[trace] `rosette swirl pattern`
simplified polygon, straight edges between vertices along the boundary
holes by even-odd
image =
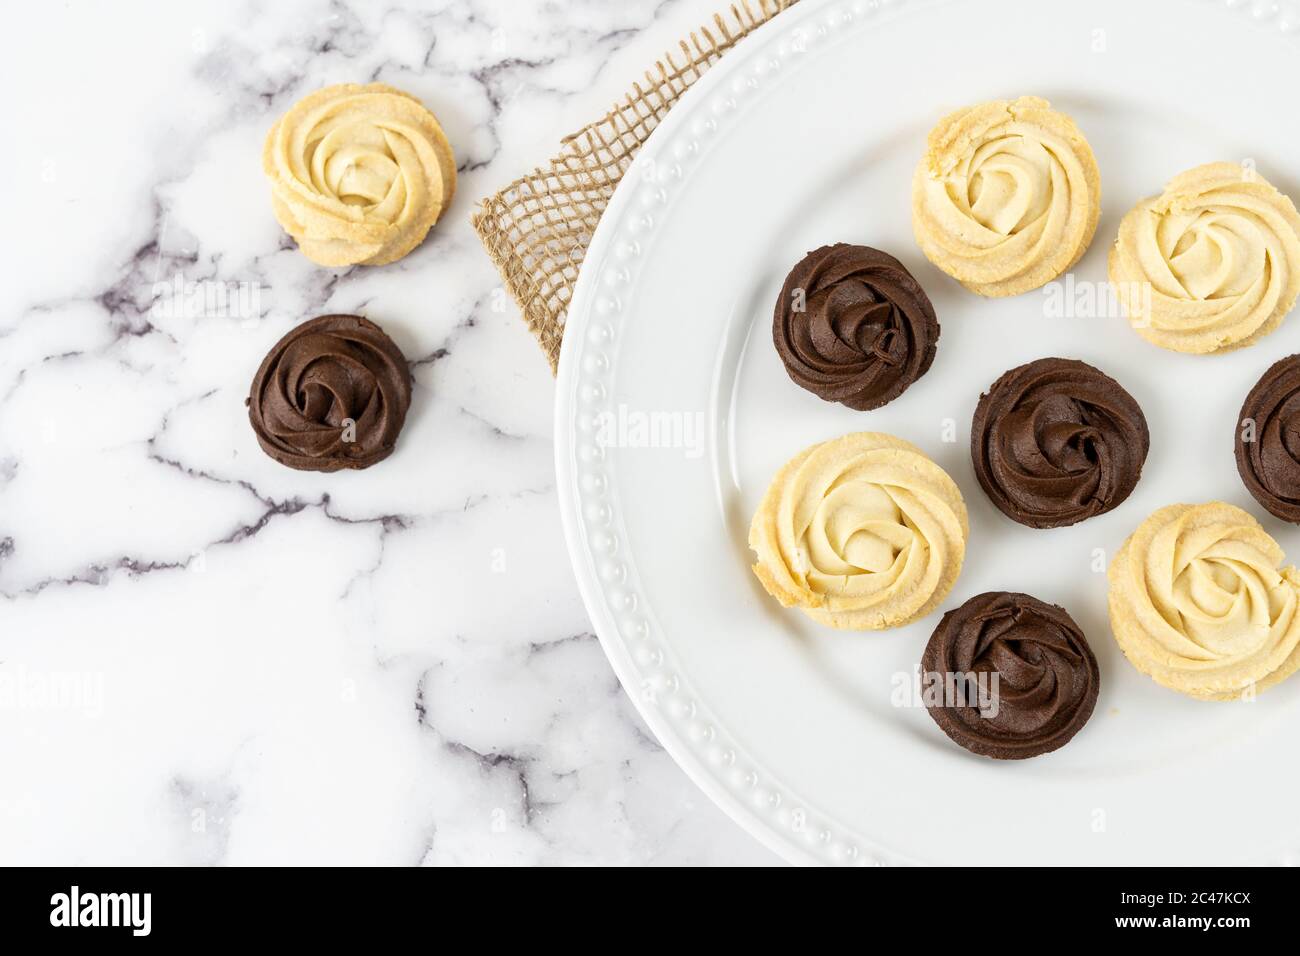
[[[374,323],[355,315],[327,315],[307,321],[289,332],[269,352],[255,375],[247,402],[250,421],[263,451],[280,463],[297,470],[328,471],[365,468],[391,455],[409,407],[411,394],[410,375],[406,361],[395,343]]]
[[[1134,399],[1115,380],[1082,361],[1046,357],[1008,371],[979,400],[972,423],[971,450],[976,476],[991,501],[1011,519],[1033,528],[1063,527],[1111,510],[1127,498],[1138,482],[1149,447],[1149,432],[1143,412]]]
[[[796,607],[815,620],[837,628],[862,630],[894,627],[928,614],[949,592],[961,569],[968,530],[967,512],[958,487],[946,473],[909,442],[883,433],[861,432],[813,446],[789,461],[775,476],[750,526],[749,543],[758,558],[752,569],[766,590],[784,606]]]
[[[1109,609],[1112,631],[1130,663],[1162,685],[1196,698],[1227,700],[1269,687],[1293,673],[1300,664],[1300,619],[1296,616],[1300,573],[1292,566],[1281,567],[1284,556],[1279,546],[1249,513],[1223,502],[1196,505],[1176,504],[1157,510],[1135,530],[1114,558],[1109,569]]]
[[[1257,501],[1273,515],[1289,522],[1300,523],[1300,355],[1292,355],[1278,361],[1266,371],[1247,396],[1240,413],[1235,442],[1235,452],[1238,471],[1246,487]]]
[[[931,691],[924,698],[929,714],[953,741],[973,753],[998,759],[1024,759],[1062,748],[1091,717],[1099,694],[1100,676],[1097,661],[1081,629],[1064,609],[1022,593],[989,592],[975,596],[943,616],[924,652],[921,669]]]
[[[1040,287],[1063,273],[1084,254],[1094,234],[1099,216],[1100,176],[1092,149],[1072,119],[1038,97],[1022,97],[1013,101],[997,100],[959,110],[945,117],[928,135],[927,151],[914,173],[912,196],[913,228],[917,242],[930,261],[972,291],[991,298],[1014,295]]]
[[[323,88],[298,102],[270,129],[263,152],[263,167],[272,184],[273,212],[283,228],[297,241],[302,252],[317,264],[336,267],[357,264],[378,265],[397,261],[419,245],[452,197],[457,173],[451,147],[435,117],[415,97],[383,84],[366,85],[344,84]]]
[[[1170,350],[1187,353],[1210,353],[1244,347],[1277,328],[1300,294],[1300,217],[1293,202],[1253,171],[1229,162],[1202,165],[1172,178],[1161,195],[1138,203],[1123,219],[1109,258],[1109,277],[1134,329],[1149,342]]]
[[[792,381],[825,400],[839,402],[858,411],[877,408],[893,400],[931,367],[940,330],[931,301],[907,269],[894,257],[869,247],[841,243],[813,250],[795,266],[787,277],[774,311],[773,341]]]

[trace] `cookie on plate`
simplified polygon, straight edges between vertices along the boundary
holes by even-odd
[[[810,251],[789,273],[774,309],[773,342],[792,381],[821,398],[858,410],[874,409],[892,401],[929,370],[935,355],[940,329],[931,301],[907,268],[892,255],[867,246],[839,243]]]
[[[972,753],[997,759],[1025,759],[1057,750],[1069,742],[1093,714],[1099,691],[1100,675],[1097,661],[1080,627],[1064,609],[1018,592],[989,592],[975,596],[944,615],[927,644],[922,661],[923,700],[931,717],[952,740]]]
[[[748,541],[757,558],[753,571],[768,592],[785,607],[796,607],[820,623],[843,629],[884,629],[904,624],[929,614],[950,591],[961,569],[969,527],[966,508],[958,487],[948,474],[911,443],[884,433],[859,432],[813,446],[791,459],[774,477],[752,521]]]
[[[1091,147],[1073,120],[1037,96],[997,100],[961,109],[943,118],[928,136],[927,149],[915,171],[912,189],[913,228],[916,240],[931,262],[974,292],[987,297],[1013,296],[1039,287],[1065,272],[1084,254],[1095,233],[1100,207],[1100,175]]]
[[[1220,501],[1197,505],[1177,504],[1161,508],[1148,517],[1125,542],[1109,566],[1109,614],[1113,634],[1130,663],[1161,685],[1194,698],[1228,700],[1249,696],[1285,679],[1300,666],[1300,570],[1282,564],[1285,556],[1276,541],[1246,511]]]
[[[1124,216],[1109,256],[1109,278],[1133,328],[1147,341],[1171,351],[1206,354],[1245,347],[1277,328],[1300,296],[1300,216],[1292,200],[1277,190],[1251,167],[1221,161],[1201,166],[1175,176],[1160,195],[1140,202]]]
[[[972,421],[971,452],[977,480],[995,506],[1014,521],[1038,529],[1068,526],[1115,508],[1129,496],[1139,479],[1149,446],[1149,431],[1141,407],[1119,383],[1091,365],[1078,360],[1052,357],[1036,360],[1006,372],[980,398]]]
[[[1241,409],[1235,435],[1235,455],[1239,473],[1248,491],[1271,514],[1286,521],[1300,524],[1300,355],[1291,355],[1277,361],[1263,375],[1249,393]]]

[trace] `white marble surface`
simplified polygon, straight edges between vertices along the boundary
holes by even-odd
[[[474,201],[550,155],[560,136],[603,111],[655,56],[721,4],[703,0],[237,2],[104,4],[30,4],[2,38],[8,148],[0,160],[9,212],[3,234],[0,337],[0,863],[131,864],[372,863],[376,864],[769,863],[775,859],[716,810],[649,737],[592,637],[561,540],[552,469],[552,377],[467,222]],[[296,252],[274,223],[258,158],[267,126],[298,97],[329,82],[384,80],[418,95],[440,116],[459,157],[457,200],[424,246],[395,266],[340,271],[317,268]],[[242,402],[264,351],[293,324],[326,311],[360,311],[385,326],[415,365],[414,406],[395,456],[367,472],[321,476],[282,469],[257,449]],[[233,283],[257,292],[255,309],[184,309],[157,292],[180,276],[183,282]]]

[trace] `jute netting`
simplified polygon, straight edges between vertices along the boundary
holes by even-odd
[[[601,118],[563,139],[559,153],[550,162],[480,202],[472,215],[472,223],[554,372],[558,364],[567,310],[588,245],[606,205],[639,149],[679,97],[740,40],[797,0],[741,0],[684,39],[645,72],[643,82],[635,82],[623,100]]]

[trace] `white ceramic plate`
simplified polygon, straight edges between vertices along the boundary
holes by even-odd
[[[1074,279],[1100,283],[1120,216],[1177,172],[1212,159],[1250,162],[1285,193],[1300,198],[1300,16],[1276,3],[994,0],[879,4],[868,0],[806,0],[732,51],[673,110],[628,171],[592,242],[568,319],[557,398],[557,468],[566,535],[587,607],[613,666],[654,732],[695,781],[737,820],[788,859],[799,862],[1130,863],[1274,862],[1300,858],[1300,677],[1264,693],[1254,705],[1199,703],[1158,687],[1127,664],[1107,628],[1104,563],[1143,517],[1166,503],[1220,499],[1246,507],[1300,561],[1300,530],[1271,519],[1247,495],[1236,474],[1230,442],[1239,405],[1259,374],[1278,357],[1300,350],[1300,316],[1250,350],[1209,358],[1171,354],[1144,343],[1120,317],[1053,317],[1046,292],[984,301],[929,265],[911,238],[909,184],[929,127],[953,107],[993,98],[1041,94],[1075,118],[1094,147],[1103,178],[1102,221]],[[1093,719],[1064,750],[1026,762],[993,762],[951,744],[922,709],[894,706],[894,675],[911,673],[941,612],[893,632],[835,633],[775,604],[751,575],[748,521],[775,469],[808,444],[857,430],[886,430],[915,442],[958,480],[971,513],[966,565],[943,611],[984,590],[1020,590],[1066,607],[1084,629],[1101,663],[1102,691]],[[1146,410],[1152,448],[1136,493],[1115,511],[1066,530],[1032,531],[1003,518],[977,486],[968,454],[969,424],[978,395],[1005,369],[1048,354],[1081,358],[1119,379]],[[788,380],[770,340],[771,309],[787,270],[809,249],[835,240],[870,244],[897,255],[930,293],[943,330],[931,371],[885,409],[862,413],[820,401]]]

